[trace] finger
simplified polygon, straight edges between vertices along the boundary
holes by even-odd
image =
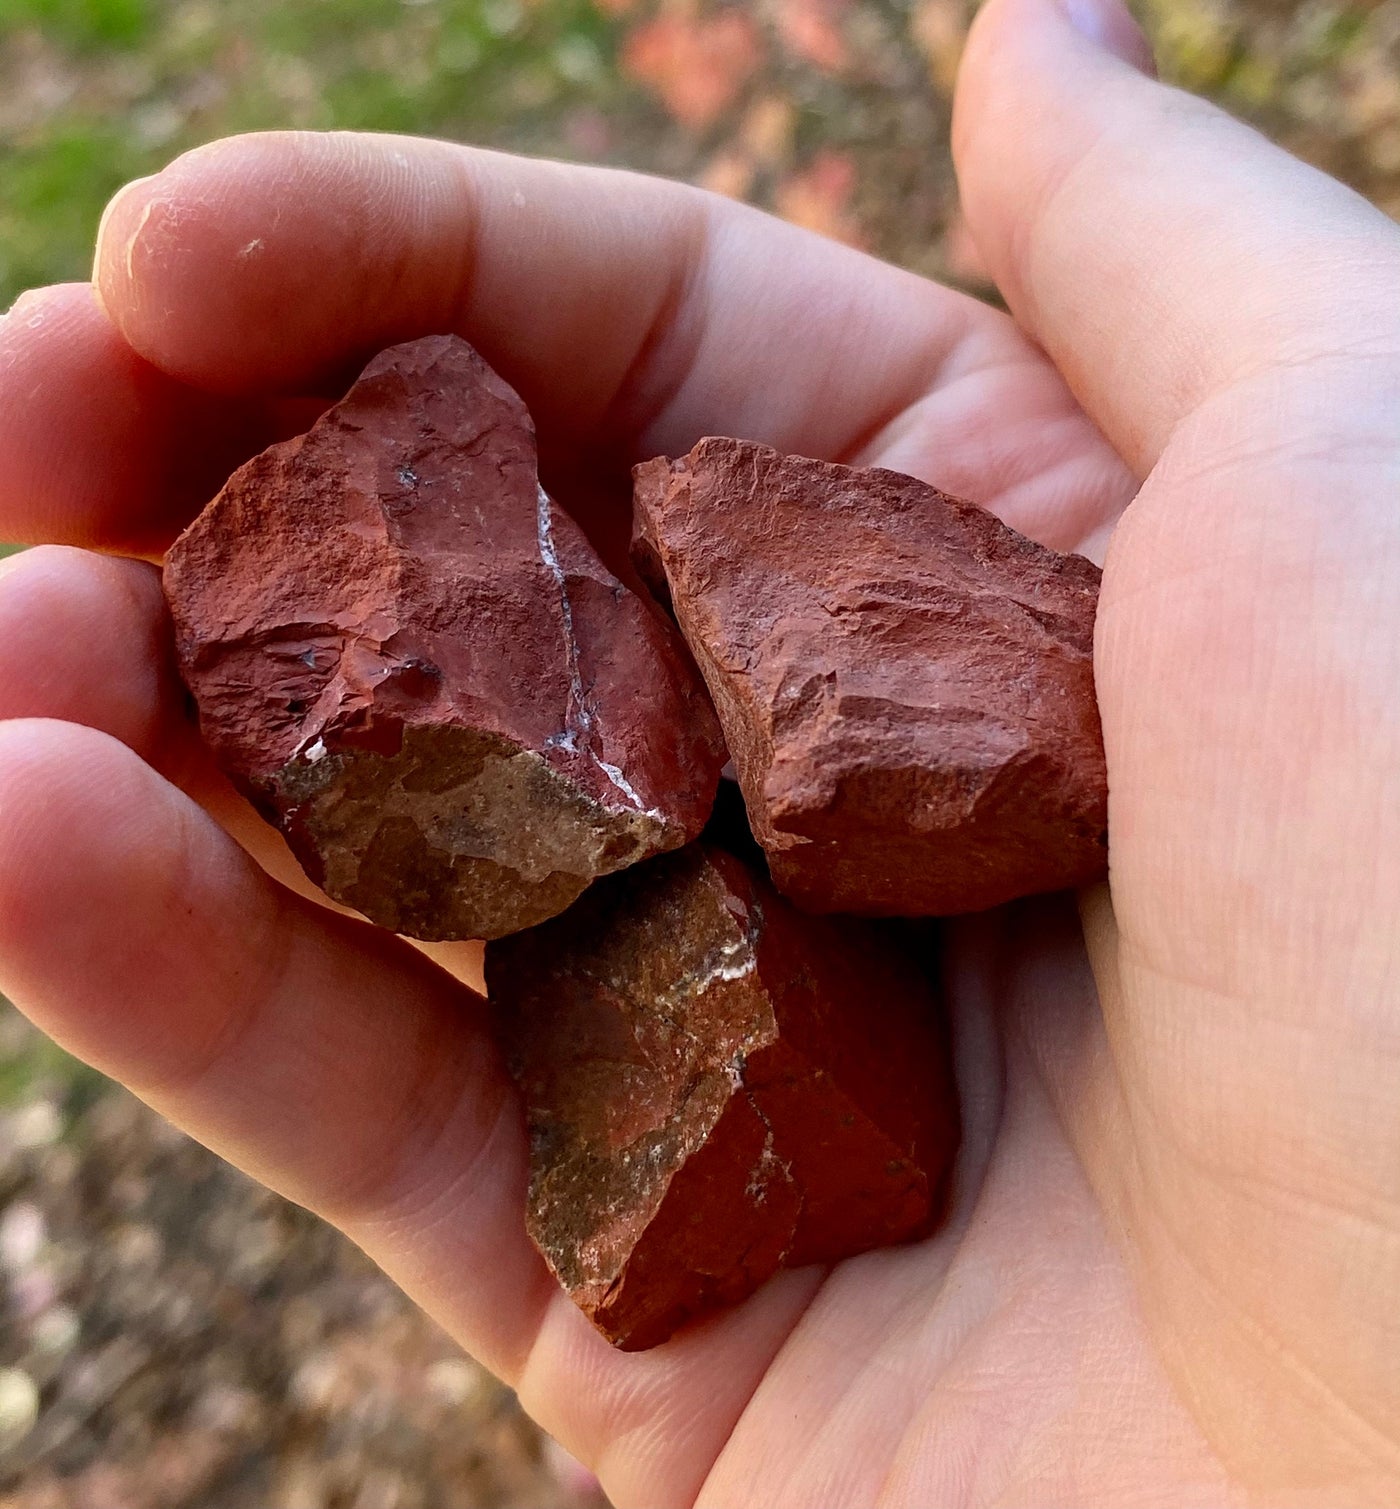
[[[734,432],[820,455],[843,455],[931,385],[942,363],[975,334],[1017,342],[1004,318],[966,298],[733,203],[678,184],[622,173],[513,158],[434,141],[387,137],[282,133],[235,138],[187,154],[156,177],[130,186],[110,205],[98,241],[96,277],[106,309],[137,351],[176,377],[224,392],[296,391],[339,385],[373,350],[432,330],[462,332],[523,393],[545,434],[576,448],[618,443],[631,455],[687,448],[702,431]]]
[[[137,554],[156,553],[219,486],[232,468],[274,438],[275,418],[262,403],[232,403],[186,388],[136,355],[101,311],[88,284],[51,287],[23,295],[0,323],[0,536],[13,541],[71,543]]]
[[[59,540],[148,554],[162,549],[239,459],[309,421],[306,401],[212,398],[191,389],[337,389],[366,354],[386,341],[450,327],[473,339],[524,392],[540,420],[548,465],[576,508],[580,469],[601,486],[592,524],[625,512],[625,463],[661,451],[681,452],[709,431],[747,434],[787,449],[903,469],[983,502],[1050,545],[1093,548],[1130,491],[1120,463],[1041,356],[999,312],[738,206],[677,185],[389,138],[266,136],[216,143],[119,195],[105,221],[96,264],[103,299],[123,332],[175,382],[135,358],[77,289],[47,290],[24,301],[0,331],[6,388],[0,395],[0,537]],[[445,267],[462,274],[446,297]]]
[[[350,915],[311,884],[277,831],[262,819],[219,771],[200,740],[175,666],[171,628],[157,569],[144,562],[107,557],[69,547],[39,546],[0,564],[0,721],[21,718],[53,719],[82,724],[117,739],[197,801],[273,878],[310,900]],[[472,942],[414,945],[472,988],[481,988],[481,944]]]
[[[191,727],[182,715],[183,692],[176,673],[159,571],[145,562],[107,557],[64,546],[39,546],[0,563],[0,720],[39,717],[87,724],[116,738],[163,771],[185,762]]]
[[[627,1435],[612,1487],[634,1502],[661,1502],[681,1483],[697,1488],[753,1387],[818,1281],[814,1273],[787,1276],[744,1307],[641,1359],[615,1353],[556,1288],[524,1231],[525,1132],[517,1101],[484,1026],[480,1000],[397,938],[299,902],[263,875],[196,807],[117,742],[93,730],[20,719],[0,726],[0,985],[44,1030],[259,1179],[335,1221],[483,1361],[508,1378],[555,1379],[532,1400],[547,1425],[595,1461]]]
[[[494,1360],[520,1356],[546,1292],[519,1223],[524,1135],[509,1107],[507,1083],[486,1039],[477,998],[392,936],[302,903],[266,877],[207,817],[121,745],[92,730],[55,722],[17,720],[0,725],[0,785],[6,822],[0,835],[0,988],[61,1044],[122,1082],[200,1139],[285,1194],[341,1221],[369,1220],[428,1206],[452,1183],[475,1212],[460,1256],[482,1272],[480,1335]]]
[[[1140,71],[1143,45],[1119,0],[992,0],[979,15],[964,62],[956,102],[954,139],[963,203],[981,252],[1017,318],[1049,353],[1082,403],[1141,475],[1150,469],[1177,423],[1213,393],[1270,364],[1308,361],[1340,348],[1400,347],[1400,321],[1375,322],[1377,308],[1394,309],[1400,240],[1390,222],[1351,191],[1287,155],[1214,107],[1164,86]]]
[[[175,664],[171,630],[158,570],[145,562],[107,557],[69,547],[40,545],[0,564],[0,720],[35,718],[79,723],[115,738],[201,804],[272,876],[324,905],[330,904],[307,881],[278,833],[262,819],[219,772],[199,738]]]
[[[242,861],[176,792],[93,730],[14,720],[0,727],[0,983],[47,1030],[255,1175],[337,1220],[489,1363],[513,1378],[529,1373],[532,1405],[582,1456],[612,1461],[611,1480],[640,1501],[657,1501],[647,1483],[700,1482],[761,1369],[817,1281],[812,1274],[786,1280],[745,1310],[658,1361],[616,1356],[538,1273],[539,1262],[522,1241],[520,1124],[502,1108],[488,1132],[468,1116],[466,1138],[441,1133],[441,1160],[417,1151],[449,1117],[432,1102],[451,1094],[458,1035],[472,1036],[479,1056],[493,1053],[463,996],[388,936],[297,904]],[[43,546],[0,567],[0,719],[77,716],[178,773],[263,860],[277,836],[216,779],[182,714],[158,574],[150,565]],[[431,950],[450,971],[479,978],[479,948],[461,944]],[[501,1101],[506,1092],[493,1061],[488,1097],[475,1059],[456,1090]],[[384,1052],[404,1071],[385,1085],[376,1061]],[[587,1392],[561,1384],[577,1368],[595,1382]],[[503,1264],[518,1288],[480,1281]],[[697,1412],[686,1404],[698,1386],[716,1408]],[[482,1186],[504,1214],[478,1208]],[[650,1447],[618,1450],[641,1432]],[[396,976],[401,968],[420,981],[416,992]],[[478,1230],[464,1242],[458,1224]]]

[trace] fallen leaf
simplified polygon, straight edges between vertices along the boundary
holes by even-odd
[[[755,101],[746,112],[736,137],[757,165],[770,166],[788,161],[790,156],[797,112],[791,100],[776,94],[768,94]]]
[[[775,190],[774,201],[778,213],[790,222],[828,237],[855,246],[864,246],[865,239],[857,222],[849,212],[849,205],[857,182],[856,167],[848,155],[828,149],[819,152],[808,167],[787,177]]]
[[[842,22],[850,0],[777,0],[774,22],[780,41],[789,53],[811,64],[824,73],[833,74],[843,71],[850,64],[850,51],[842,27]]]
[[[964,0],[921,0],[914,8],[910,23],[910,34],[928,61],[931,77],[943,92],[952,94],[970,22]]]
[[[729,149],[717,154],[707,163],[698,178],[700,186],[729,198],[742,200],[748,196],[755,178],[755,166],[751,157],[744,151]]]
[[[624,45],[621,62],[624,72],[652,91],[671,115],[686,129],[699,133],[713,124],[735,100],[743,86],[762,61],[763,43],[755,24],[747,14],[732,8],[704,18],[679,9],[661,14],[633,31]]]

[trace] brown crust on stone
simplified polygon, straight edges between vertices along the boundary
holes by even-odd
[[[598,883],[564,916],[487,949],[486,974],[495,1017],[526,1104],[532,1147],[527,1227],[561,1284],[610,1341],[628,1350],[655,1346],[691,1316],[743,1299],[780,1267],[831,1261],[922,1234],[940,1211],[957,1134],[957,1119],[940,1013],[928,980],[885,926],[803,915],[786,904],[756,872],[712,845],[694,845]]]

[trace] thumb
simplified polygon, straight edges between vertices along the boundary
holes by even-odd
[[[1152,78],[1149,49],[1121,0],[989,0],[973,29],[958,85],[953,143],[968,226],[1017,319],[1049,352],[1082,403],[1141,475],[1150,470],[1178,422],[1215,392],[1272,363],[1309,360],[1319,341],[1364,343],[1376,339],[1375,310],[1391,306],[1400,264],[1400,238],[1391,222],[1352,191],[1294,159],[1218,109]]]
[[[1103,1013],[1074,1038],[1058,1017],[1030,1036],[1053,1099],[1125,1251],[1162,1359],[1215,1452],[1260,1503],[1399,1503],[1400,1385],[1393,1296],[1400,1285],[1400,1105],[1395,1094],[1400,918],[1400,641],[1397,411],[1400,407],[1400,232],[1356,195],[1287,156],[1216,109],[1163,86],[1134,66],[1144,56],[1118,0],[989,0],[974,31],[957,102],[956,144],[968,221],[1018,320],[1048,351],[1093,417],[1147,481],[1114,532],[1099,609],[1094,667],[1108,761],[1111,895],[1090,902],[1087,933]]]

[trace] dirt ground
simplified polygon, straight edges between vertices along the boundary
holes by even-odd
[[[66,1084],[57,1076],[37,1084],[0,1122],[0,1276],[6,1304],[0,1375],[0,1503],[7,1509],[486,1509],[491,1506],[567,1509],[602,1502],[590,1477],[534,1429],[509,1391],[467,1359],[352,1246],[307,1213],[259,1189],[127,1096],[88,1078]],[[24,1050],[13,1015],[0,1028],[8,1055]]]
[[[0,295],[39,280],[82,275],[96,213],[112,186],[197,140],[252,124],[363,125],[438,133],[687,176],[924,271],[976,283],[957,225],[947,138],[950,90],[972,6],[961,0],[773,0],[727,8],[691,0],[423,0],[330,7],[321,0],[249,0],[238,8],[205,0],[4,0],[0,5]],[[590,1475],[527,1422],[512,1394],[469,1361],[353,1248],[307,1214],[261,1191],[126,1096],[50,1049],[0,1001],[0,1509],[570,1509],[604,1502]],[[1166,75],[1219,98],[1400,217],[1400,3],[1297,4],[1260,0],[1143,0]]]

